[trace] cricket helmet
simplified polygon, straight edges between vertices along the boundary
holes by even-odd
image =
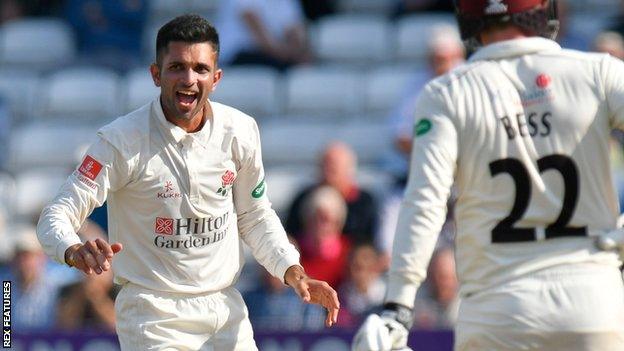
[[[469,47],[479,46],[479,34],[489,23],[503,23],[507,22],[512,23],[528,31],[533,32],[537,35],[551,39],[555,39],[559,28],[559,23],[557,16],[556,0],[455,0],[455,10],[462,39]]]

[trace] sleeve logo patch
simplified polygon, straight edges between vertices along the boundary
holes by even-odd
[[[91,180],[95,180],[102,168],[102,164],[101,164],[93,158],[91,156],[87,155],[82,163],[79,168],[79,172],[86,177]]]
[[[264,178],[253,190],[251,194],[253,198],[260,198],[264,193],[266,188],[266,184],[264,180]]]
[[[423,135],[430,131],[432,127],[432,123],[429,119],[425,118],[423,118],[415,125],[414,129],[414,133],[416,137]]]

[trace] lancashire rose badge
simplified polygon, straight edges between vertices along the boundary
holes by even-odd
[[[232,186],[235,180],[236,176],[233,171],[227,170],[226,171],[221,177],[222,183],[221,187],[217,190],[217,194],[219,194],[223,196],[227,196],[228,191]]]

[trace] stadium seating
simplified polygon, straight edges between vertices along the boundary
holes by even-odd
[[[442,24],[447,24],[457,27],[454,17],[450,14],[442,13],[440,14],[417,14],[404,17],[398,20],[396,34],[396,59],[400,62],[412,64],[416,63],[421,66],[425,64],[427,52],[427,42],[429,38],[430,31],[437,25]]]
[[[386,19],[380,16],[360,15],[335,15],[320,19],[314,28],[310,36],[313,47],[318,57],[323,60],[330,62],[344,63],[365,65],[386,60],[392,52],[392,28]]]
[[[366,84],[364,88],[364,108],[367,115],[387,117],[390,112],[394,109],[404,95],[409,81],[414,77],[415,71],[414,67],[397,65],[398,66],[381,66],[374,70],[368,72],[366,78]]]
[[[390,13],[392,9],[397,3],[395,0],[337,0],[339,10],[342,12],[351,13],[362,13],[378,15],[386,15]]]
[[[278,213],[285,213],[288,209],[293,199],[296,195],[303,187],[315,183],[317,176],[317,169],[313,163],[305,166],[298,165],[294,166],[290,165],[284,165],[266,168],[266,175],[267,193],[272,204],[273,209]]]
[[[14,207],[16,195],[16,187],[15,178],[8,173],[4,172],[0,172],[0,215],[12,215],[14,211]],[[0,223],[0,227],[5,224],[6,223]],[[2,218],[0,221],[5,220],[7,218]]]
[[[265,164],[270,166],[281,165],[304,165],[315,164],[320,153],[329,142],[340,140],[352,146],[362,164],[375,165],[391,146],[390,129],[384,121],[379,122],[367,121],[354,117],[348,120],[318,121],[311,120],[283,122],[279,121],[271,121],[260,125],[260,129],[263,146],[263,156]]]
[[[40,78],[36,73],[30,70],[10,69],[4,69],[0,70],[0,94],[5,98],[10,110],[12,114],[12,120],[13,124],[19,124],[28,119],[32,116],[35,103],[40,87]]]
[[[357,71],[347,67],[334,67],[325,66],[321,67],[299,67],[291,69],[288,73],[285,84],[286,94],[285,114],[290,115],[311,115],[321,118],[329,119],[338,116],[346,116],[358,113],[360,110],[361,102],[359,98],[360,94],[361,78]]]
[[[334,133],[332,133],[335,140],[340,140],[350,145],[356,153],[360,164],[372,166],[377,166],[380,160],[392,147],[392,140],[391,129],[387,123],[383,120],[377,121],[367,121],[354,117],[336,126],[332,126]]]
[[[125,100],[122,114],[128,113],[149,102],[160,94],[159,88],[155,86],[153,80],[147,67],[142,67],[133,70],[127,73],[123,81],[122,96],[122,100]]]
[[[262,141],[263,153],[263,161],[267,167],[283,165],[287,164],[292,165],[301,165],[314,163],[323,148],[328,142],[332,140],[332,129],[337,127],[332,124],[329,130],[327,123],[322,123],[311,121],[290,121],[286,124],[281,121],[269,121],[264,123],[260,124],[260,132]]]
[[[36,113],[45,118],[73,117],[83,120],[93,120],[110,119],[118,115],[119,103],[118,89],[119,77],[115,72],[108,69],[92,67],[94,68],[71,68],[59,71],[49,76],[42,88],[41,98]]]
[[[59,19],[43,18],[39,19],[26,19],[9,22],[0,27],[0,65],[4,66],[28,68],[30,70],[42,70],[63,64],[71,63],[76,54],[76,41],[71,28],[67,23]]]
[[[266,118],[279,114],[281,110],[281,98],[282,96],[279,73],[270,68],[259,66],[236,66],[223,68],[223,76],[212,98],[212,100],[233,106],[248,114],[259,119]]]
[[[40,122],[35,124],[24,125],[12,131],[10,145],[9,169],[14,172],[24,171],[30,168],[47,167],[66,167],[73,168],[79,161],[87,146],[96,140],[96,130],[101,125],[78,125],[73,123],[61,124],[48,124]]]
[[[179,0],[175,1],[167,0],[149,0],[148,3],[149,3],[148,7],[150,12],[150,17],[161,17],[170,18],[188,12],[193,6],[193,0]]]
[[[15,209],[15,215],[22,220],[29,220],[36,217],[41,211],[44,205],[50,201],[57,193],[59,189],[64,183],[69,173],[67,169],[61,168],[41,168],[37,169],[31,169],[27,171],[19,173],[16,177],[16,193],[23,196],[16,196]]]

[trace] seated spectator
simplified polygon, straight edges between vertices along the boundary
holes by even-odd
[[[342,232],[346,214],[346,205],[340,194],[330,186],[322,186],[310,193],[303,204],[304,228],[299,240],[301,251],[301,262],[307,273],[313,278],[325,281],[333,287],[340,286],[345,276],[350,245],[349,239]]]
[[[336,13],[338,0],[298,0],[302,8],[306,18],[310,21],[315,21],[322,17]]]
[[[296,294],[294,290],[289,288],[278,279],[269,274],[266,270],[262,268],[262,278],[261,285],[256,289],[244,294],[243,297],[248,307],[250,320],[255,330],[262,331],[314,331],[324,329],[325,310],[317,305],[307,304],[302,303],[300,299]]]
[[[115,318],[114,301],[119,289],[113,285],[113,278],[112,271],[105,271],[101,274],[88,276],[84,275],[80,281],[66,286],[61,289],[58,305],[58,320],[56,325],[61,329],[68,330],[75,330],[90,329],[111,332],[115,332]],[[87,220],[79,230],[79,235],[86,240],[94,240],[98,238],[105,238],[105,234],[99,226],[93,222]]]
[[[607,53],[611,55],[620,59],[624,59],[624,39],[621,34],[611,31],[606,31],[598,34],[594,40],[593,45],[593,51]]]
[[[342,196],[347,205],[347,214],[342,232],[355,244],[367,243],[373,244],[378,221],[378,210],[376,201],[370,193],[359,186],[355,178],[357,169],[357,159],[352,149],[344,143],[336,142],[327,146],[322,155],[320,166],[320,179],[317,184],[310,185],[296,195],[289,209],[285,227],[287,232],[299,239],[298,235],[303,232],[302,204],[307,196],[320,186],[328,185],[337,190]]]
[[[360,325],[366,316],[382,304],[385,292],[385,283],[381,277],[381,266],[380,257],[377,251],[372,245],[364,244],[353,248],[350,255],[348,271],[348,279],[339,287],[338,292],[341,303],[341,310],[338,324],[342,326],[353,327]]]
[[[311,61],[311,54],[306,39],[305,20],[298,0],[233,0],[231,1],[222,1],[219,9],[218,28],[220,35],[221,48],[219,61],[223,65],[232,65],[255,64],[272,66],[277,69],[283,70],[291,66]]]
[[[453,0],[396,0],[396,4],[394,12],[392,17],[395,18],[408,15],[427,11],[428,12],[454,12]]]
[[[407,180],[407,168],[412,146],[414,119],[414,111],[417,98],[422,88],[431,80],[436,77],[444,74],[464,62],[465,50],[458,31],[456,27],[446,24],[440,24],[431,28],[430,36],[427,42],[427,61],[428,65],[426,69],[415,74],[405,88],[401,100],[397,106],[390,114],[388,120],[392,128],[394,135],[393,143],[396,151],[386,159],[386,167],[396,178],[397,183],[401,193]]]
[[[559,22],[559,28],[556,40],[563,48],[586,51],[590,48],[592,34],[589,34],[578,29],[570,25],[570,20],[571,10],[568,1],[557,1],[557,15]]]
[[[63,3],[66,0],[2,0],[0,3],[0,23],[24,17],[41,16],[56,16],[60,14]]]
[[[147,0],[67,0],[65,9],[67,19],[74,28],[77,35],[81,56],[91,64],[95,63],[122,70],[128,69],[140,63],[142,33],[147,17]]]
[[[441,328],[452,329],[456,321],[459,304],[458,297],[458,281],[456,276],[454,254],[451,248],[447,247],[436,250],[433,255],[428,270],[428,276],[421,289],[419,289],[416,297],[414,309],[414,327],[425,329],[437,329]]]
[[[394,152],[386,158],[386,168],[395,178],[395,189],[384,200],[381,211],[382,220],[376,238],[377,247],[381,250],[386,263],[388,265],[398,216],[399,207],[403,197],[403,193],[407,180],[409,158],[411,153],[414,124],[414,112],[416,99],[424,85],[432,79],[446,73],[455,67],[464,62],[465,52],[458,32],[456,28],[447,24],[443,24],[433,27],[427,44],[428,68],[426,72],[416,75],[412,81],[406,88],[402,100],[388,118],[394,133]],[[454,234],[454,225],[452,219],[451,207],[449,207],[449,214],[440,235],[443,241],[452,241]]]
[[[55,308],[59,290],[59,286],[49,279],[45,273],[47,258],[39,244],[34,225],[18,225],[12,229],[15,237],[14,255],[9,272],[4,272],[9,276],[3,276],[2,280],[12,281],[12,327],[15,332],[23,333],[35,330],[46,330],[55,327]]]

